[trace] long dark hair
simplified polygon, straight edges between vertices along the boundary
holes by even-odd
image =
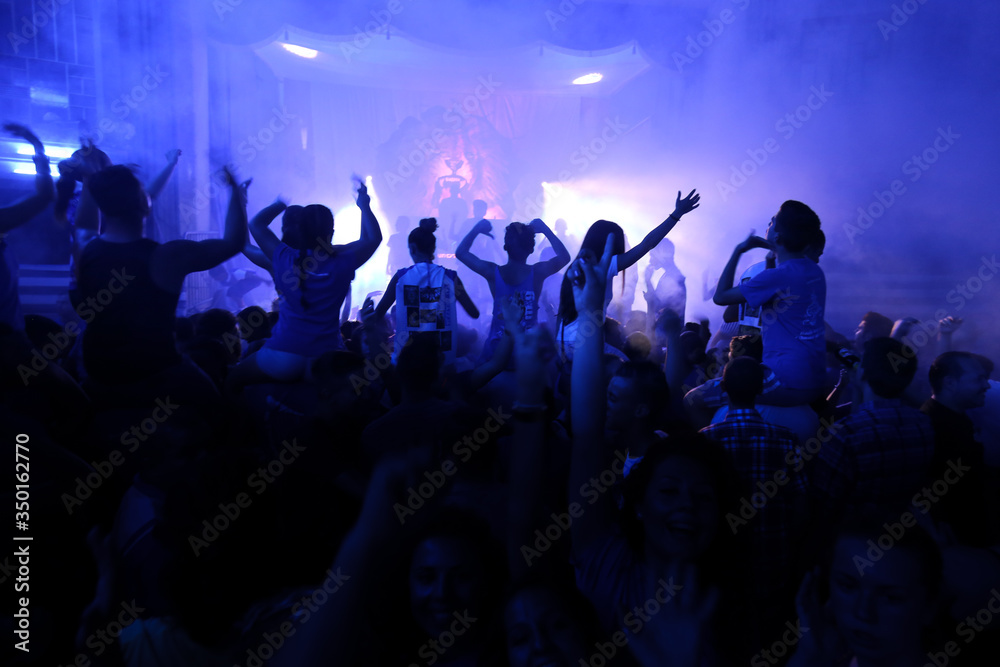
[[[305,311],[309,306],[305,293],[308,274],[301,266],[309,254],[309,250],[324,249],[328,255],[332,255],[332,247],[329,243],[333,233],[334,219],[331,210],[324,205],[313,204],[304,207],[298,206],[289,206],[285,211],[283,218],[285,230],[282,241],[299,252],[294,264],[296,276],[299,280],[300,303]]]
[[[605,220],[598,220],[590,226],[582,242],[577,256],[577,260],[585,250],[591,250],[599,259],[603,254],[608,234],[614,235],[613,256],[620,255],[625,252],[625,239],[623,230],[618,224]],[[557,317],[557,327],[564,327],[577,319],[578,315],[573,297],[572,284],[568,277],[569,267],[563,275],[560,291],[560,299]],[[623,278],[622,289],[623,295],[625,283]]]

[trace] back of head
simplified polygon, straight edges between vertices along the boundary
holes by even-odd
[[[731,359],[726,365],[723,372],[723,385],[729,396],[731,405],[749,406],[754,404],[757,397],[763,389],[764,374],[759,361],[750,357],[744,356]]]
[[[866,342],[862,356],[861,368],[863,369],[863,378],[877,396],[884,398],[897,398],[904,392],[911,382],[917,370],[917,362],[916,353],[902,342],[888,337],[877,337]]]
[[[820,229],[816,229],[812,239],[805,250],[807,257],[818,263],[820,258],[825,251],[826,241],[826,234]]]
[[[872,338],[891,337],[894,322],[890,318],[875,311],[867,311],[862,318],[861,323],[865,336],[870,339]]]
[[[334,216],[328,207],[318,204],[311,204],[303,208],[303,218],[305,237],[309,249],[314,249],[326,246],[331,242],[334,229]]]
[[[425,218],[420,220],[418,227],[411,231],[408,237],[408,244],[414,247],[418,252],[428,255],[434,255],[436,248],[436,238],[434,234],[438,226],[436,218]]]
[[[148,213],[148,198],[141,182],[128,167],[121,165],[114,165],[96,173],[89,179],[88,188],[100,210],[106,217],[136,221],[141,221]]]
[[[742,335],[736,336],[731,339],[729,349],[731,358],[744,357],[750,357],[754,359],[759,363],[762,363],[763,353],[763,346],[762,337],[758,334],[753,335]]]
[[[201,313],[195,322],[194,333],[196,337],[222,338],[226,334],[235,335],[237,324],[237,318],[230,312],[226,310],[218,308],[214,308]]]
[[[488,210],[488,206],[486,201],[479,199],[474,200],[472,205],[473,217],[478,220],[485,218]]]
[[[529,225],[519,222],[512,222],[505,228],[504,244],[504,248],[508,253],[516,256],[523,255],[526,259],[534,250],[535,243],[534,234]]]
[[[306,243],[305,239],[304,216],[304,207],[297,205],[291,205],[286,208],[282,217],[282,242],[295,249],[299,249],[305,247]]]
[[[780,236],[779,243],[790,252],[803,252],[811,243],[815,243],[820,226],[820,219],[813,210],[801,202],[793,200],[787,200],[781,206],[776,217],[776,227]]]
[[[628,361],[619,367],[613,376],[629,381],[635,395],[641,397],[641,401],[649,405],[649,414],[654,417],[661,413],[665,413],[669,406],[670,394],[668,384],[663,370],[655,363],[648,361]]]

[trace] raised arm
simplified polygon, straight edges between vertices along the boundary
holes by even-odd
[[[171,289],[179,289],[184,277],[190,273],[207,270],[222,263],[240,252],[246,244],[247,236],[247,224],[245,194],[243,189],[228,168],[223,170],[224,179],[231,190],[231,194],[226,217],[223,238],[206,240],[198,242],[183,240],[171,241],[159,247],[156,252],[156,274],[166,281]]]
[[[363,182],[358,181],[358,195],[357,204],[361,211],[361,232],[359,240],[345,245],[344,250],[352,255],[355,269],[359,268],[367,262],[375,252],[382,241],[383,237],[378,221],[371,208],[370,197]]]
[[[633,265],[648,253],[662,241],[673,227],[679,222],[681,217],[699,206],[700,196],[693,189],[687,197],[682,198],[679,191],[674,212],[670,214],[665,221],[648,233],[642,241],[630,250],[622,254],[618,260],[618,270],[622,271]]]
[[[543,279],[554,274],[563,268],[570,261],[571,257],[569,252],[564,245],[547,225],[540,219],[535,218],[530,224],[532,231],[542,234],[550,243],[556,254],[553,258],[535,264],[535,274],[536,278]]]
[[[459,244],[456,250],[456,258],[476,273],[480,275],[488,280],[492,280],[496,266],[494,263],[480,259],[471,253],[471,247],[476,237],[480,234],[486,234],[491,236],[492,225],[489,221],[484,219],[479,221],[462,240]]]
[[[380,321],[384,318],[396,299],[397,284],[399,279],[406,269],[399,269],[392,277],[384,293],[375,310],[375,315]]]
[[[0,233],[6,233],[20,225],[29,221],[41,212],[54,199],[54,187],[50,169],[50,163],[44,151],[44,147],[39,138],[26,127],[18,124],[9,123],[4,125],[4,129],[14,135],[23,139],[32,145],[35,151],[33,158],[36,170],[35,185],[35,193],[9,206],[0,208]]]
[[[505,338],[513,339],[516,358],[517,399],[514,415],[514,432],[511,444],[510,479],[508,496],[507,541],[508,566],[511,580],[516,582],[526,575],[533,559],[533,553],[524,547],[531,544],[534,530],[543,524],[538,521],[543,504],[543,493],[546,464],[546,447],[545,366],[541,352],[544,330],[537,327],[526,332],[516,325]]]
[[[244,246],[242,253],[247,259],[257,266],[266,270],[270,273],[274,272],[271,260],[265,255],[261,249],[247,242]]]
[[[455,288],[456,298],[459,303],[471,318],[478,319],[480,312],[474,302],[468,294],[461,280],[456,273],[455,280]]]
[[[610,460],[605,451],[604,434],[606,403],[606,384],[604,376],[603,351],[603,309],[606,280],[612,252],[613,237],[609,236],[600,262],[595,266],[581,258],[570,267],[567,274],[572,283],[574,300],[578,313],[578,325],[571,376],[571,417],[573,440],[569,485],[569,502],[580,502],[581,489],[589,486],[589,480],[598,477]],[[610,533],[614,509],[611,494],[603,494],[598,501],[589,507],[571,526],[574,553],[579,555],[595,540]]]
[[[146,187],[147,193],[151,199],[155,200],[162,191],[172,174],[176,166],[181,153],[181,149],[172,149],[166,153],[167,164]]]
[[[734,286],[736,268],[743,253],[755,248],[771,248],[770,244],[764,239],[756,236],[752,232],[745,240],[736,246],[720,277],[713,300],[716,305],[725,306],[744,303],[746,300],[739,286]]]
[[[265,257],[272,261],[275,251],[280,243],[279,239],[269,228],[274,219],[287,208],[287,203],[278,198],[271,204],[259,211],[249,222],[249,231]]]

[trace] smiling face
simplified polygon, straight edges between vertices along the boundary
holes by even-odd
[[[698,462],[682,456],[673,456],[660,462],[654,470],[637,511],[643,524],[648,549],[661,559],[670,560],[677,559],[692,560],[705,553],[715,537],[719,520],[720,502],[708,470]]]
[[[431,537],[420,543],[412,558],[409,578],[411,614],[420,627],[428,636],[436,637],[448,630],[455,618],[456,613],[461,614],[468,611],[471,616],[478,617],[485,582],[483,568],[473,548],[467,541],[452,537]]]
[[[870,546],[864,538],[848,535],[839,539],[836,545],[830,576],[830,604],[839,632],[857,657],[875,664],[881,664],[899,656],[920,655],[922,630],[932,621],[936,607],[925,581],[927,576],[916,552],[898,545],[886,551],[881,559],[868,566],[859,567],[854,560],[858,555],[863,558]]]
[[[550,590],[543,588],[529,588],[521,591],[511,599],[506,608],[504,616],[508,661],[511,667],[572,667],[586,661],[588,650],[585,636],[563,601]]]

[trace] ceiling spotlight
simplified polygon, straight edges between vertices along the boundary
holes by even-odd
[[[284,49],[293,54],[304,58],[311,59],[316,58],[318,54],[318,50],[311,49],[293,44],[283,43],[281,45]]]
[[[603,79],[603,75],[599,73],[590,73],[579,77],[573,80],[572,83],[578,85],[583,85],[597,83]]]

